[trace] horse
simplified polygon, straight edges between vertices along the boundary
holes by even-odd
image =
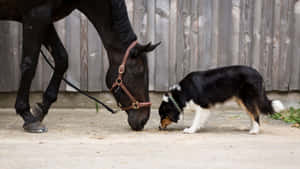
[[[21,65],[21,74],[20,85],[17,94],[15,105],[16,113],[21,116],[24,121],[23,127],[26,132],[37,133],[42,133],[47,131],[46,126],[42,123],[52,104],[57,101],[57,97],[62,79],[68,67],[68,54],[54,26],[54,22],[63,19],[76,9],[82,12],[94,26],[102,41],[107,53],[109,60],[109,68],[106,74],[106,86],[110,88],[117,103],[127,112],[129,125],[134,130],[139,131],[143,129],[150,116],[150,107],[148,87],[148,72],[147,53],[153,51],[160,43],[155,44],[149,43],[145,45],[137,43],[137,37],[132,28],[128,15],[126,4],[124,0],[33,0],[29,1],[21,0],[0,0],[0,20],[10,20],[20,22],[23,26],[23,44]],[[31,111],[29,103],[29,99],[31,83],[36,71],[41,45],[45,46],[52,56],[55,64],[55,68],[47,89],[44,91],[42,101],[36,104],[34,110],[36,111]]]

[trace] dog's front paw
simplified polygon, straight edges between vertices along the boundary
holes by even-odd
[[[182,131],[186,134],[191,134],[196,133],[197,130],[193,128],[187,128]]]
[[[258,135],[259,134],[259,130],[253,130],[253,129],[249,131],[249,134],[252,135]]]

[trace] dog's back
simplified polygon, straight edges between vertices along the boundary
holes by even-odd
[[[245,95],[251,95],[256,94],[256,95],[264,89],[263,83],[263,79],[259,73],[254,69],[250,67],[244,66],[229,66],[231,67],[226,67],[204,71],[193,72],[187,75],[180,83],[180,85],[187,94],[188,92],[189,99],[195,99],[202,107],[206,107],[212,104],[221,103],[233,97],[237,97],[239,98]]]

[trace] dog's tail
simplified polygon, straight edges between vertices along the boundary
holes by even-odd
[[[277,113],[282,111],[286,109],[285,108],[282,102],[278,100],[269,100],[266,95],[264,90],[261,94],[260,99],[259,97],[258,107],[261,113],[267,115]]]

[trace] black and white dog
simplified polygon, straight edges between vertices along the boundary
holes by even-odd
[[[267,98],[262,77],[255,69],[245,66],[231,66],[205,71],[193,72],[186,76],[179,84],[175,85],[171,88],[169,93],[164,95],[163,100],[159,108],[159,113],[161,120],[160,129],[164,129],[173,122],[177,122],[185,109],[192,109],[195,111],[195,115],[192,126],[184,130],[184,133],[194,133],[204,126],[210,114],[210,110],[209,109],[217,103],[223,103],[233,97],[241,107],[243,107],[250,117],[251,121],[251,125],[250,134],[259,134],[259,123],[260,125],[259,117],[260,113],[265,114],[272,114],[284,110],[283,104],[279,101],[271,101]]]

